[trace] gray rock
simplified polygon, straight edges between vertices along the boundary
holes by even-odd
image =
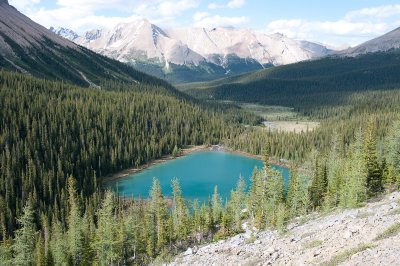
[[[188,256],[193,254],[193,252],[192,248],[189,247],[184,254],[184,256]]]
[[[280,253],[276,252],[272,254],[271,259],[274,261],[278,259],[279,258],[279,254]]]

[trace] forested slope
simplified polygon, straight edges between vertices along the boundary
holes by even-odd
[[[358,93],[344,106],[323,109],[327,121],[316,132],[297,134],[281,134],[243,127],[225,122],[223,112],[208,111],[186,100],[153,92],[153,88],[138,84],[129,89],[107,91],[75,87],[61,82],[46,81],[13,73],[0,72],[0,224],[1,228],[0,249],[0,262],[5,265],[26,264],[49,265],[57,264],[84,265],[93,263],[104,264],[149,264],[157,257],[162,260],[169,260],[171,255],[188,247],[223,238],[241,231],[243,220],[258,229],[271,228],[284,229],[284,225],[293,217],[306,215],[316,210],[355,207],[383,192],[398,188],[400,184],[399,90]],[[247,194],[245,183],[241,179],[227,202],[223,201],[216,190],[207,204],[185,202],[177,180],[172,183],[173,191],[172,204],[170,209],[161,190],[159,182],[155,180],[148,199],[123,199],[101,190],[98,177],[111,173],[132,165],[138,165],[171,151],[175,145],[214,143],[224,140],[232,147],[264,155],[265,164],[269,166],[269,155],[294,159],[287,195],[282,174],[267,168],[254,173]]]
[[[400,82],[400,50],[391,50],[393,51],[361,55],[357,57],[341,58],[332,57],[268,69],[235,77],[215,81],[208,83],[196,83],[183,85],[179,87],[190,94],[200,98],[222,100],[230,100],[242,102],[252,102],[271,105],[291,106],[303,110],[309,110],[317,106],[331,105],[341,105],[352,93],[370,90],[383,90],[399,88]]]
[[[152,92],[154,88],[144,85],[136,85],[136,92],[126,91],[100,91],[96,89],[84,89],[59,82],[46,81],[12,73],[0,72],[0,155],[1,225],[3,229],[3,239],[8,235],[12,235],[15,228],[15,217],[20,214],[22,206],[29,202],[39,210],[38,217],[43,214],[48,220],[55,216],[63,222],[67,211],[65,207],[66,194],[65,187],[66,177],[71,174],[76,178],[78,187],[85,197],[97,191],[96,178],[133,166],[138,166],[166,154],[170,154],[175,145],[179,146],[191,144],[217,143],[229,132],[229,128],[220,115],[212,111],[206,111],[198,106],[165,94],[156,94]]]

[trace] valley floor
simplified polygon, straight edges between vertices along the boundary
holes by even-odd
[[[301,223],[299,219],[288,225],[288,230],[282,237],[275,231],[265,231],[257,233],[252,237],[250,231],[237,236],[198,248],[190,249],[183,254],[179,255],[171,265],[275,265],[400,265],[400,191],[384,196],[381,200],[368,203],[364,208],[337,211],[326,216],[320,215],[311,218],[306,223]]]

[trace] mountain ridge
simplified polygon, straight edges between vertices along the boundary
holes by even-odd
[[[318,58],[333,52],[322,45],[305,41],[295,41],[281,34],[268,35],[248,29],[239,29],[224,27],[207,29],[203,28],[183,28],[163,29],[144,18],[127,23],[121,23],[111,29],[98,29],[88,31],[78,37],[71,38],[76,43],[101,54],[145,70],[149,73],[176,83],[209,80],[261,69],[275,65],[291,64],[296,62]],[[63,36],[65,31],[74,32],[65,28],[59,35]],[[67,38],[71,39],[67,33]]]
[[[174,90],[172,86],[161,80],[138,71],[127,65],[98,54],[75,43],[59,36],[33,21],[3,0],[0,4],[0,69],[16,71],[46,79],[57,80],[63,80],[84,87],[97,87],[106,80],[114,80],[119,82],[136,83],[144,83],[158,85]]]
[[[388,51],[388,50],[400,48],[400,27],[399,27],[385,34],[371,40],[365,42],[357,46],[346,49],[337,53],[340,56],[357,56],[362,54]]]
[[[93,38],[85,38],[93,29],[73,40],[77,43],[93,50],[108,50],[115,51],[115,48],[121,45],[121,42],[137,50],[149,53],[146,48],[150,49],[150,46],[144,47],[139,44],[131,44],[137,41],[136,36],[149,38],[145,35],[150,33],[155,41],[159,41],[159,37],[169,39],[169,42],[178,43],[185,47],[188,46],[187,52],[193,52],[198,54],[207,60],[211,56],[216,55],[225,56],[231,54],[237,55],[241,58],[251,58],[256,60],[261,64],[271,64],[278,65],[296,62],[309,59],[327,54],[330,50],[322,45],[305,41],[296,41],[278,33],[268,35],[248,29],[238,29],[230,27],[204,28],[172,28],[164,29],[152,23],[146,19],[141,19],[125,23],[121,23],[111,29],[105,29],[97,30],[102,33]],[[271,47],[280,43],[284,43],[286,49],[296,49],[294,56],[285,55],[285,49],[275,52],[271,55]],[[178,60],[175,58],[166,58],[166,61],[177,64],[182,64],[182,60]],[[254,54],[253,50],[263,48],[264,53]],[[308,46],[310,44],[321,49],[307,49],[302,46]],[[156,29],[152,32],[142,30],[146,27]],[[154,54],[150,53],[147,59],[152,59]],[[284,59],[277,59],[279,52]],[[187,60],[188,63],[198,63]],[[264,47],[268,45],[269,50]],[[128,33],[133,33],[129,37]],[[218,64],[215,60],[213,63]]]

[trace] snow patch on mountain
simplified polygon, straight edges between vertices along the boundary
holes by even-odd
[[[237,29],[230,27],[226,27],[208,29],[204,28],[177,28],[164,30],[145,19],[140,19],[129,23],[121,23],[112,29],[92,30],[77,38],[72,34],[74,42],[87,48],[123,62],[133,63],[140,61],[148,62],[168,67],[170,62],[176,65],[197,66],[203,62],[210,63],[224,67],[228,66],[231,58],[254,60],[262,65],[283,65],[311,59],[323,56],[331,52],[326,47],[315,43],[297,41],[280,34],[267,35],[248,29]],[[59,33],[67,36],[73,31],[65,29]]]
[[[196,65],[205,60],[202,56],[188,48],[188,46],[180,41],[170,38],[162,29],[155,25],[144,19],[129,23],[122,23],[110,30],[98,30],[90,31],[75,40],[76,43],[107,56],[111,57],[123,62],[131,62],[137,60],[145,61],[148,60],[157,63],[163,64],[167,62],[173,63],[179,65],[187,65],[189,64]]]
[[[72,30],[66,28],[60,27],[56,28],[52,27],[50,27],[50,31],[62,37],[71,41],[73,41],[79,37],[79,35],[75,32]]]

